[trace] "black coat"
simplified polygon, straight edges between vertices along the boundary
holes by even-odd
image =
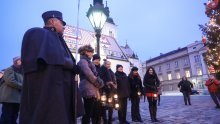
[[[145,87],[145,92],[148,93],[153,93],[158,92],[158,87],[160,86],[160,82],[158,78],[156,77],[158,76],[150,75],[149,76],[145,76],[144,79],[143,84]]]
[[[117,89],[118,97],[121,98],[129,97],[130,95],[130,84],[129,84],[127,75],[123,72],[118,72],[118,71],[115,73],[117,85]]]
[[[111,69],[107,69],[103,64],[103,67],[102,65],[100,69],[99,73],[100,71],[99,75],[100,77],[104,82],[104,86],[101,91],[102,92],[106,92],[107,94],[108,95],[109,95],[117,90],[111,85],[108,83],[112,82],[116,85],[117,85],[116,82],[116,78],[112,70]]]
[[[186,80],[185,81],[183,80],[179,82],[178,87],[180,88],[180,92],[191,92],[192,91],[191,88],[193,88],[193,85],[190,81]]]
[[[100,65],[95,65],[96,70],[98,74],[98,77],[100,75],[100,71],[101,67]]]
[[[75,84],[74,77],[77,72],[74,68],[76,67],[75,60],[70,52],[61,36],[55,32],[54,33],[54,28],[34,28],[27,31],[24,35],[22,45],[21,58],[23,66],[24,74],[24,81],[23,85],[21,103],[19,124],[72,124],[73,122],[74,110],[74,102],[77,98],[77,112],[78,116],[83,114],[83,107],[82,100],[80,96],[79,91],[76,99],[74,95]]]
[[[137,77],[128,77],[130,85],[130,90],[131,94],[130,92],[130,97],[136,97],[139,95],[137,94],[139,90],[143,95],[143,88],[141,79]]]

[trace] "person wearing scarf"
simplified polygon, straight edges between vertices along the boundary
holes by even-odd
[[[160,82],[155,71],[153,67],[149,67],[146,72],[144,78],[143,84],[144,84],[146,94],[149,105],[149,110],[152,123],[153,122],[159,122],[159,121],[156,116],[157,116],[157,103],[158,89],[160,85]]]

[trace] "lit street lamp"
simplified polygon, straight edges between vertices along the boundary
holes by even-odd
[[[107,14],[102,2],[102,0],[93,0],[93,7],[90,3],[90,7],[87,13],[87,17],[88,17],[96,33],[96,35],[95,35],[97,39],[97,54],[100,55],[100,43],[101,31],[105,23],[107,18]]]

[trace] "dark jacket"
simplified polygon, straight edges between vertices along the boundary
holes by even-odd
[[[141,92],[142,96],[143,94],[143,88],[141,79],[138,77],[128,77],[128,78],[130,85],[130,97],[136,97],[139,95],[136,93]]]
[[[10,67],[6,69],[3,77],[2,80],[4,80],[4,82],[1,86],[0,89],[0,102],[13,103],[20,103],[21,93],[23,81],[23,76],[21,71],[16,71],[19,69],[17,69],[13,66],[11,67]]]
[[[96,70],[98,74],[98,77],[100,75],[100,71],[101,67],[100,65],[95,65]]]
[[[74,88],[78,89],[75,84],[76,83],[74,80],[77,72],[73,69],[76,67],[75,60],[68,48],[66,44],[61,35],[54,31],[54,28],[32,28],[26,32],[23,38],[21,54],[21,58],[23,66],[24,74],[24,81],[23,85],[21,103],[19,123],[22,124],[72,124],[74,115],[76,114],[79,116],[83,114],[83,106],[81,97],[79,91],[75,97],[75,93]],[[77,113],[74,112],[74,103],[77,99]]]
[[[104,81],[104,87],[103,87],[101,92],[107,92],[105,93],[109,94],[113,93],[116,89],[110,84],[111,82],[115,84],[116,85],[117,85],[116,82],[116,78],[112,70],[111,69],[107,69],[104,65],[102,67],[101,65],[100,72],[100,76],[99,74],[100,78]]]
[[[117,85],[117,89],[118,97],[120,98],[129,97],[130,95],[130,84],[129,84],[127,75],[123,72],[116,71],[118,72],[115,73]]]
[[[85,97],[92,97],[99,98],[99,96],[100,98],[99,89],[103,87],[104,85],[103,81],[98,77],[98,74],[96,70],[95,66],[87,56],[85,56],[81,55],[80,58],[80,62],[79,60],[78,64],[81,70],[80,73],[80,81],[79,88],[82,96]]]
[[[145,87],[145,92],[148,93],[153,93],[158,92],[158,87],[160,86],[160,82],[158,78],[156,77],[158,76],[152,75],[148,75],[150,76],[145,76],[144,79],[143,83]]]
[[[178,85],[179,89],[180,87],[180,92],[191,92],[192,91],[191,88],[193,88],[193,84],[191,82],[187,80],[181,80]]]

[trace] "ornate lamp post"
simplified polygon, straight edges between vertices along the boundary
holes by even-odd
[[[97,54],[100,55],[100,43],[101,31],[105,23],[107,18],[107,14],[105,10],[104,6],[102,2],[102,0],[93,0],[93,7],[90,3],[90,7],[87,13],[87,17],[88,17],[96,33],[96,35],[95,35],[97,39]]]

